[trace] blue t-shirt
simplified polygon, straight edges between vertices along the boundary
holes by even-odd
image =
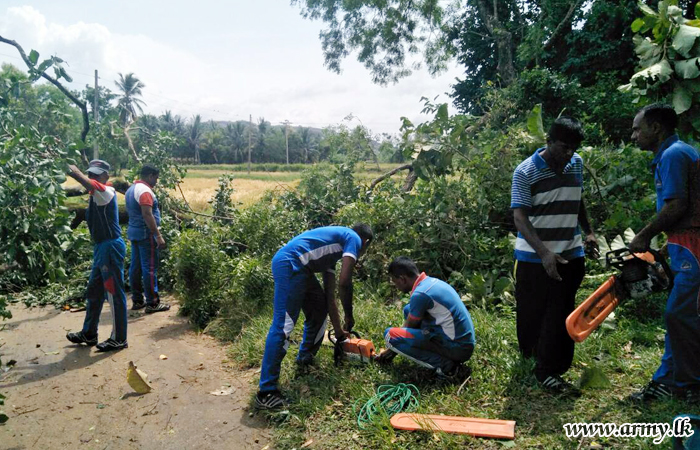
[[[457,293],[450,285],[443,281],[432,277],[426,277],[420,282],[411,295],[409,303],[409,319],[414,320],[421,320],[421,328],[430,328],[441,334],[450,341],[475,344],[474,329],[472,319],[466,307]]]
[[[121,228],[119,224],[119,215],[116,192],[114,188],[90,179],[93,187],[90,193],[89,205],[86,212],[86,220],[93,242],[97,244],[104,241],[121,238]]]
[[[333,271],[338,260],[345,256],[349,256],[356,260],[358,259],[362,241],[358,234],[350,228],[338,226],[328,226],[307,231],[295,237],[277,252],[277,256],[290,260],[295,271],[306,269],[314,273],[328,271]]]
[[[690,193],[689,184],[694,174],[694,167],[698,164],[699,156],[697,151],[691,146],[679,140],[678,135],[673,135],[664,141],[652,162],[651,167],[654,173],[657,198],[656,204],[657,212],[662,209],[666,200],[678,198],[688,199]]]

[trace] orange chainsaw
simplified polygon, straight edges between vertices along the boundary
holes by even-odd
[[[671,289],[673,278],[672,272],[665,259],[655,249],[644,253],[631,253],[626,247],[606,253],[607,265],[620,269],[621,273],[612,276],[571,313],[566,320],[566,328],[571,338],[576,342],[583,342],[625,298],[641,298],[653,292],[658,292]]]
[[[355,338],[346,339],[341,341],[337,341],[334,336],[332,330],[328,330],[328,339],[334,346],[334,361],[336,366],[340,365],[341,361],[344,359],[358,361],[365,363],[371,362],[376,355],[375,347],[371,341],[365,339],[361,339],[358,333],[354,331],[349,331]]]

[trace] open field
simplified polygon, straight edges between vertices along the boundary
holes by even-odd
[[[232,186],[235,191],[231,198],[238,207],[247,207],[263,196],[267,191],[293,189],[297,187],[302,177],[302,171],[277,171],[273,172],[265,171],[253,171],[249,173],[240,170],[241,165],[199,165],[197,166],[187,166],[187,174],[180,186],[182,193],[177,189],[170,191],[175,198],[181,198],[183,194],[193,209],[198,212],[203,212],[210,209],[209,201],[213,198],[218,186],[218,178],[226,174],[234,175]],[[363,166],[358,165],[355,176],[359,181],[367,183],[382,174],[398,166],[397,164],[380,164],[381,171],[377,171],[376,165],[367,164]],[[77,182],[69,178],[64,186],[78,186]],[[405,176],[405,172],[395,175],[395,177]],[[123,196],[119,195],[119,203],[123,202]],[[333,166],[327,165],[328,170],[332,170]],[[71,200],[71,204],[79,200]]]

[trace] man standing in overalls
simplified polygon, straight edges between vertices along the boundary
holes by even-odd
[[[700,397],[700,270],[698,262],[700,258],[700,157],[696,149],[681,141],[675,131],[678,124],[677,114],[669,104],[652,104],[641,109],[634,119],[632,139],[641,149],[653,152],[654,156],[651,166],[654,174],[657,198],[656,204],[657,214],[653,221],[641,230],[629,245],[629,251],[638,253],[647,251],[652,238],[663,231],[667,234],[671,268],[674,273],[673,288],[668,298],[664,318],[666,326],[665,350],[659,367],[646,387],[631,396],[633,400],[648,401],[676,396],[697,401]]]

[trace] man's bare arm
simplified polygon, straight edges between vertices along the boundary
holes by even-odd
[[[151,232],[155,237],[159,249],[160,248],[164,248],[166,244],[158,228],[156,220],[153,214],[151,205],[140,205],[143,218],[146,225]]]
[[[686,214],[688,207],[688,199],[680,198],[666,200],[663,207],[656,216],[653,221],[643,228],[634,238],[628,247],[631,252],[636,253],[644,252],[648,250],[652,238],[663,231],[667,231],[679,220]]]

